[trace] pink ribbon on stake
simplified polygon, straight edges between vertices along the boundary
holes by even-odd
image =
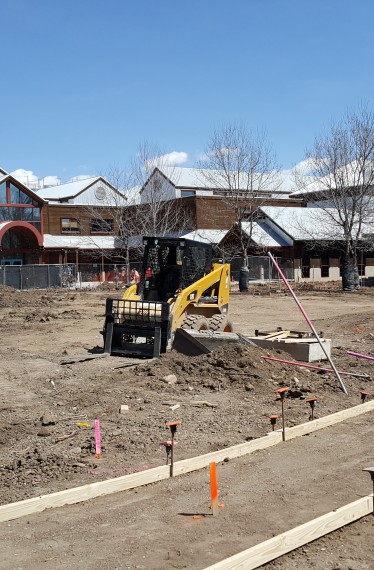
[[[100,420],[96,419],[94,423],[95,431],[95,438],[96,454],[96,458],[99,459],[100,459],[101,453],[101,446],[100,427]]]

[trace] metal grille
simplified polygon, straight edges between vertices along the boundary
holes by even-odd
[[[159,323],[168,319],[169,307],[168,303],[154,302],[147,302],[119,299],[112,299],[112,310],[115,324],[121,324],[125,322],[129,324],[136,324],[138,325],[142,323],[151,324]]]

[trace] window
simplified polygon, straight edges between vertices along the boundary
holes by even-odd
[[[181,192],[181,196],[182,198],[187,197],[195,196],[196,195],[196,191],[192,190],[182,190]]]
[[[81,232],[80,223],[79,219],[73,218],[61,218],[61,233],[64,234],[80,234]]]
[[[7,221],[11,220],[11,218],[10,209],[7,207],[0,207],[0,221]]]
[[[21,221],[31,223],[39,232],[41,228],[41,210],[37,201],[28,196],[25,192],[21,190],[10,181],[7,181],[0,184],[0,204],[6,204],[9,206],[0,206],[0,221]]]
[[[7,203],[6,188],[6,183],[1,183],[0,186],[0,203],[6,204]]]
[[[13,204],[19,204],[20,202],[20,192],[19,188],[18,188],[11,183],[10,184],[10,203]]]
[[[39,205],[34,201],[33,201],[31,197],[30,197],[26,194],[24,192],[20,191],[20,203],[25,204],[32,204],[36,206]]]
[[[92,219],[91,222],[91,233],[112,233],[113,231],[113,220],[111,219]]]

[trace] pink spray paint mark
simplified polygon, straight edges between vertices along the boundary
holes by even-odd
[[[95,436],[96,454],[96,458],[99,459],[100,459],[101,453],[101,446],[100,427],[100,420],[96,419],[94,423],[95,429]]]

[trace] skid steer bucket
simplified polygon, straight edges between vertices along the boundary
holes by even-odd
[[[106,304],[105,324],[103,332],[104,338],[104,353],[115,355],[126,355],[150,357],[158,357],[162,352],[166,352],[170,330],[170,305],[165,302],[158,302],[108,298]]]

